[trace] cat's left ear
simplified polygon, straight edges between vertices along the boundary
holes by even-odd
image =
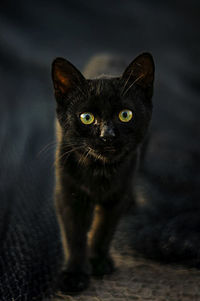
[[[86,84],[86,80],[79,70],[68,61],[63,58],[57,58],[53,61],[52,66],[52,78],[55,92],[55,96],[57,100],[61,99],[74,89],[79,89],[80,91],[85,84]]]
[[[143,53],[134,59],[131,63],[125,70],[121,78],[124,84],[123,86],[124,88],[123,94],[127,92],[135,85],[139,86],[144,89],[151,90],[152,90],[154,79],[154,73],[155,69],[154,62],[152,55],[149,53]]]

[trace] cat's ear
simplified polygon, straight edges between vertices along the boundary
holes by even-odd
[[[125,70],[122,76],[122,80],[124,84],[123,86],[124,88],[123,94],[125,94],[129,90],[135,85],[139,86],[145,89],[152,88],[153,86],[154,76],[154,72],[155,68],[153,58],[151,54],[149,53],[143,53],[134,59],[130,64]]]
[[[86,84],[86,80],[79,70],[68,61],[63,58],[57,58],[53,61],[52,66],[52,78],[55,92],[55,96],[57,100],[62,99],[64,95],[65,96],[71,91],[74,89],[82,90],[83,86]]]

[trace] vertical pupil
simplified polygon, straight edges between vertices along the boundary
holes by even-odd
[[[123,112],[123,118],[127,118],[128,115],[127,112]]]
[[[88,113],[85,117],[85,118],[88,122],[90,119],[90,115]]]

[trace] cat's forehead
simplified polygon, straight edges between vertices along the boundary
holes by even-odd
[[[79,100],[79,105],[75,107],[81,111],[88,110],[94,112],[104,114],[112,114],[116,111],[123,107],[132,108],[132,101],[128,98],[124,98],[121,92],[122,90],[120,78],[114,77],[116,78],[103,78],[92,80],[88,80],[87,93],[85,93],[84,101],[81,97]]]
[[[97,79],[88,81],[89,87],[89,92],[90,96],[106,96],[108,99],[109,97],[111,98],[120,94],[120,82],[118,78],[99,78]]]
[[[87,100],[84,105],[89,106],[92,110],[104,112],[103,111],[112,113],[111,112],[117,104],[118,106],[120,102],[120,93],[119,80],[115,78],[116,79],[108,79],[102,78],[100,79],[90,80],[89,83],[88,96]]]
[[[100,115],[104,114],[107,115],[112,114],[112,112],[116,110],[117,107],[119,107],[121,102],[120,97],[119,80],[116,78],[111,80],[107,79],[102,79],[88,80],[87,87],[84,93],[82,93],[82,97],[77,98],[77,101],[72,103],[72,107],[76,110],[78,110],[79,113],[83,111],[89,111]]]

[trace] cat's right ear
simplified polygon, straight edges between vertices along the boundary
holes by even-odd
[[[123,89],[122,94],[124,95],[129,91],[130,91],[133,86],[139,86],[149,94],[146,95],[152,96],[153,88],[154,77],[154,73],[155,69],[154,62],[152,55],[149,53],[142,53],[142,54],[136,57],[126,69],[123,74],[122,77],[123,85]]]
[[[86,83],[86,80],[79,70],[68,61],[63,58],[57,58],[53,61],[52,66],[52,77],[54,88],[56,100],[61,100],[65,97],[66,97],[69,92],[76,88],[80,90],[81,90]]]

